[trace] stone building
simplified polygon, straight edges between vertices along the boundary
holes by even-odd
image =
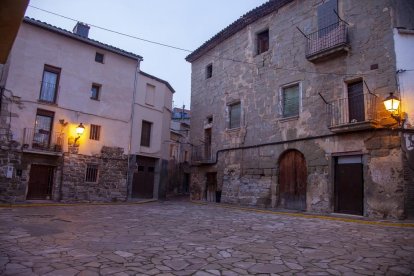
[[[407,146],[403,137],[412,142],[414,135],[411,121],[413,102],[409,100],[414,94],[413,87],[397,85],[396,74],[408,76],[414,68],[413,63],[396,63],[395,30],[414,29],[414,2],[383,0],[374,1],[338,0],[272,0],[247,13],[203,44],[185,59],[192,64],[192,123],[190,136],[193,147],[193,169],[191,175],[191,198],[197,200],[211,200],[217,192],[221,193],[221,201],[227,203],[299,210],[321,213],[340,213],[382,218],[403,218],[413,215],[414,159],[413,143]],[[392,96],[401,100],[401,105],[392,113],[384,108],[383,100]],[[403,47],[408,55],[413,46],[412,40]]]
[[[102,43],[89,38],[89,25],[78,23],[72,32],[29,18],[24,18],[2,75],[1,129],[0,172],[0,202],[20,202],[31,199],[46,199],[60,201],[122,201],[136,197],[165,197],[168,149],[164,142],[169,139],[169,128],[173,89],[167,82],[140,70],[141,56]]]
[[[184,108],[173,108],[170,133],[171,133],[169,154],[168,183],[167,195],[188,195],[189,192],[190,176],[191,145],[189,139],[191,111]]]

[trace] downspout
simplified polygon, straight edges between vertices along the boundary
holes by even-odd
[[[131,176],[130,173],[130,161],[131,157],[132,139],[133,129],[134,123],[135,107],[135,103],[136,99],[138,75],[140,67],[140,63],[143,59],[137,59],[137,64],[134,78],[133,99],[131,105],[131,116],[129,122],[130,120],[130,129],[128,146],[127,167],[127,184],[126,182],[127,188],[127,201],[131,195],[131,191],[129,191],[130,183],[132,180],[130,181]]]

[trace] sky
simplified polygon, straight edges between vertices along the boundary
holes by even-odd
[[[130,0],[31,0],[25,15],[67,30],[71,31],[77,22],[33,8],[35,7],[42,9],[89,24],[127,34],[133,36],[193,51],[217,33],[247,12],[268,1],[265,0]],[[185,58],[190,52],[173,49],[130,38],[96,28],[91,26],[88,37],[133,53],[143,56],[144,60],[141,64],[141,70],[169,82],[175,91],[173,105],[179,107],[184,104],[186,108],[190,108],[191,90],[191,64],[185,61]]]

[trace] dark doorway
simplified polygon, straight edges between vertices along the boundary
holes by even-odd
[[[307,178],[307,173],[306,162],[303,154],[296,150],[291,150],[284,153],[281,157],[279,161],[279,206],[286,209],[301,210],[306,210],[306,200]]]
[[[335,171],[335,204],[334,208],[335,212],[348,214],[363,215],[363,173],[362,156],[358,155],[356,156],[345,156],[336,158]]]
[[[205,194],[206,201],[215,202],[216,202],[217,181],[217,174],[216,172],[212,172],[210,173],[206,173],[206,196]]]
[[[183,192],[184,194],[188,194],[190,192],[189,188],[190,180],[190,174],[188,173],[184,173],[183,186]]]
[[[39,165],[32,164],[30,171],[28,189],[27,199],[51,199],[52,190],[53,184],[54,168],[53,166]]]
[[[132,191],[132,198],[153,198],[154,184],[154,180],[155,168],[157,159],[146,157],[141,156],[137,156],[137,161],[138,171],[134,174],[133,178]]]
[[[365,121],[365,106],[364,101],[363,86],[363,82],[361,81],[360,81],[348,84],[348,94],[349,116],[349,121],[350,123],[355,122],[361,122]]]
[[[211,158],[211,149],[212,137],[212,133],[211,128],[208,128],[204,130],[204,138],[205,142],[204,147],[204,160],[210,160]]]

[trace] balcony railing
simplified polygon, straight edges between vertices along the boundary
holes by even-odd
[[[23,134],[23,141],[22,145],[24,150],[50,151],[53,152],[63,152],[64,134],[62,133],[51,133],[47,130],[39,129],[25,128]]]
[[[332,102],[327,105],[327,111],[329,115],[329,126],[331,130],[336,128],[349,127],[353,128],[357,127],[370,128],[374,127],[377,117],[376,104],[377,106],[377,97],[375,94],[367,93],[361,95],[349,98],[343,98],[336,100]]]
[[[212,161],[211,145],[205,144],[200,144],[202,145],[194,146],[193,145],[192,156],[192,161],[195,162],[207,163]]]
[[[307,37],[306,58],[312,61],[331,54],[343,51],[347,51],[347,46],[348,42],[347,35],[347,26],[345,22],[341,21],[336,23],[312,33],[308,34]]]

